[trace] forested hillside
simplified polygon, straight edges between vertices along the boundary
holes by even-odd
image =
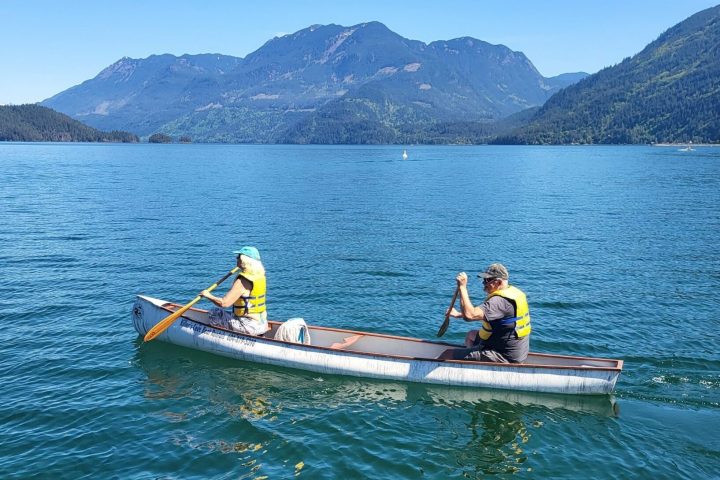
[[[90,127],[65,115],[43,106],[29,104],[16,106],[0,106],[0,141],[42,141],[65,142],[139,142],[138,137],[133,134],[121,131],[103,132]]]
[[[495,140],[497,143],[545,144],[589,143],[720,142],[720,5],[700,12],[668,30],[639,53],[615,66],[607,68],[554,95],[538,111],[529,124]]]

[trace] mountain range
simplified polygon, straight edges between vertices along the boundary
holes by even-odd
[[[449,122],[492,122],[529,108],[543,105],[553,94],[587,76],[584,72],[544,78],[523,53],[469,37],[425,43],[404,38],[377,21],[347,27],[336,25],[317,25],[271,40],[244,58],[215,54],[191,55],[154,55],[144,59],[122,58],[94,77],[40,103],[102,130],[128,130],[145,137],[157,132],[174,136],[187,135],[195,141],[222,142],[359,143],[391,143]]]
[[[244,58],[219,55],[158,55],[143,59],[123,58],[94,77],[41,103],[102,130],[129,130],[145,138],[154,133],[206,142],[277,143],[426,143],[577,144],[679,142],[720,143],[720,5],[701,11],[669,29],[637,54],[592,75],[573,73],[545,79],[522,53],[468,37],[428,43],[405,39],[376,21],[348,27],[336,25],[314,26],[271,40]]]

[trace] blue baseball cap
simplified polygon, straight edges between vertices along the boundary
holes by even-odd
[[[259,252],[257,248],[252,246],[244,246],[240,250],[232,252],[237,255],[244,255],[253,259],[259,261],[261,260]]]

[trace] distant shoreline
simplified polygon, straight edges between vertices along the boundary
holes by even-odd
[[[625,143],[586,143],[540,144],[499,144],[477,143],[421,143],[407,144],[403,143],[379,144],[337,143],[313,143],[309,144],[303,143],[247,143],[225,142],[181,142],[175,141],[167,143],[158,143],[145,141],[131,142],[124,142],[117,140],[98,140],[94,141],[86,140],[8,140],[0,139],[0,144],[72,144],[137,145],[229,145],[252,146],[357,146],[379,146],[396,147],[400,146],[413,147],[421,147],[425,146],[438,147],[448,146],[455,147],[490,146],[519,146],[542,147],[607,147],[616,146],[639,147],[645,146],[660,147],[685,148],[689,146],[693,148],[700,147],[720,147],[720,143],[639,143],[635,144]]]
[[[693,148],[698,147],[720,147],[720,144],[704,143],[697,143],[699,144],[691,143],[692,144],[684,143],[656,143],[651,146],[662,147],[687,147],[689,146]]]

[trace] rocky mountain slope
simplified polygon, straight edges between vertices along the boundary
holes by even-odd
[[[174,56],[158,55],[143,59],[124,58],[104,70],[94,78],[45,100],[43,104],[97,128],[130,130],[144,137],[158,131],[174,136],[189,135],[194,141],[332,143],[351,141],[355,143],[377,143],[400,140],[410,132],[423,131],[441,123],[464,121],[491,122],[530,107],[542,105],[552,94],[584,77],[583,73],[544,78],[522,53],[468,37],[428,44],[403,38],[376,21],[348,27],[336,25],[312,26],[290,35],[273,39],[243,59],[215,54]]]

